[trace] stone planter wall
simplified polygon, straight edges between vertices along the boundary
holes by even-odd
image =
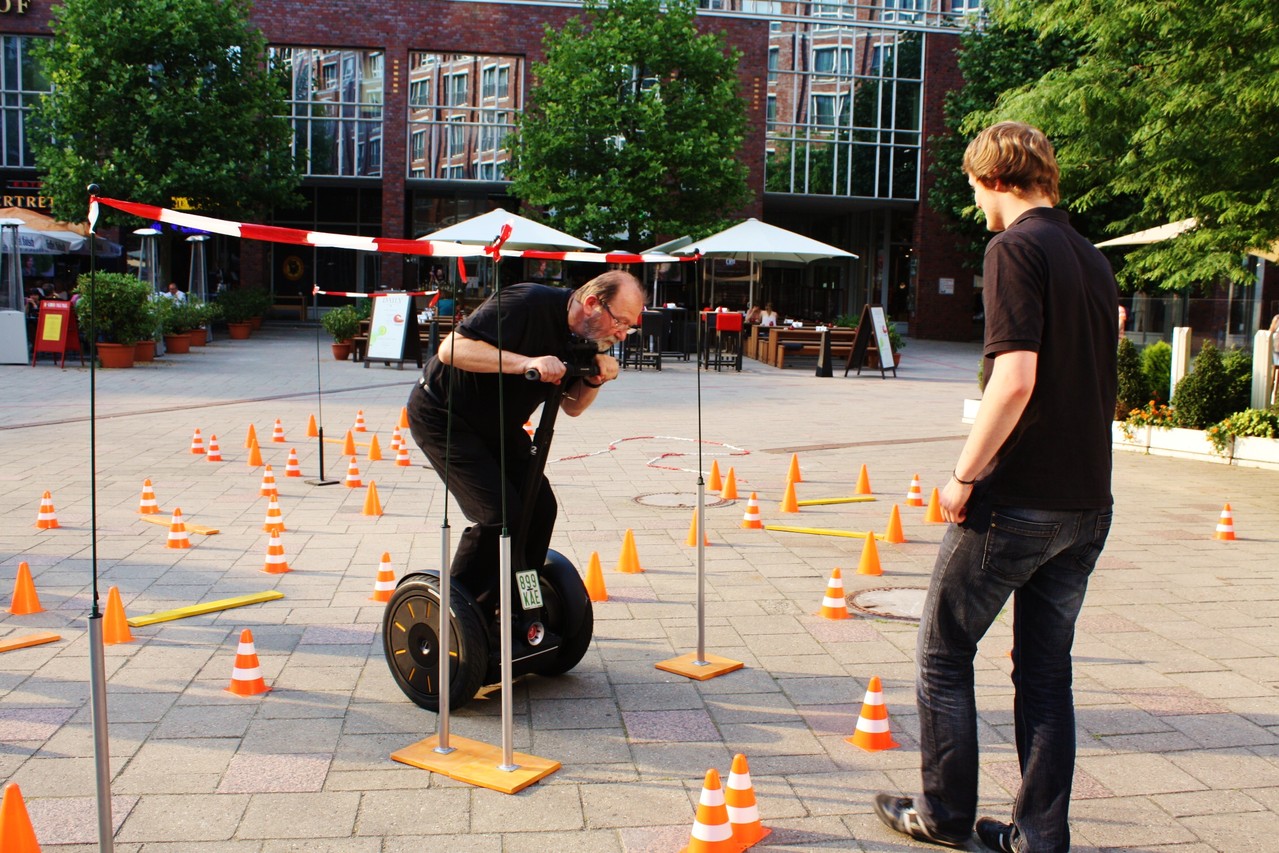
[[[1231,456],[1229,445],[1224,454],[1218,454],[1204,431],[1178,428],[1150,427],[1149,454],[1177,458],[1184,458],[1223,464],[1229,464]]]

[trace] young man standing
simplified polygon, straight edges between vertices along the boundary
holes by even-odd
[[[978,795],[978,745],[973,663],[978,643],[1011,595],[1013,599],[1013,666],[1015,734],[1022,779],[1009,824],[986,817],[976,821],[976,833],[988,848],[1009,853],[1069,851],[1068,811],[1075,756],[1071,647],[1088,580],[1111,525],[1111,428],[1116,392],[1117,286],[1105,257],[1071,227],[1066,213],[1058,210],[1058,168],[1052,146],[1042,132],[1026,124],[1005,121],[983,130],[969,145],[962,163],[990,231],[1001,232],[987,245],[984,274],[986,386],[979,414],[941,497],[942,516],[951,523],[941,545],[926,600],[917,646],[923,796],[919,800],[878,794],[875,809],[885,824],[910,837],[950,847],[964,847],[974,828]]]

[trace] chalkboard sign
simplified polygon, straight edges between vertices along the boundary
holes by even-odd
[[[869,352],[876,352],[880,367],[881,378],[886,378],[886,373],[891,370],[896,378],[895,358],[893,354],[883,307],[878,305],[865,305],[863,309],[856,331],[853,345],[849,352],[844,373],[845,377],[855,365],[859,376]]]
[[[378,294],[372,298],[373,308],[370,322],[369,337],[364,364],[366,369],[370,361],[397,362],[401,369],[406,359],[414,359],[418,366],[422,366],[422,360],[417,318],[412,295],[402,292]]]

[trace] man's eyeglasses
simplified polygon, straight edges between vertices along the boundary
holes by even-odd
[[[618,318],[613,313],[605,301],[599,300],[600,305],[612,320],[616,328],[624,327],[626,331],[624,334],[629,335],[639,332],[639,327],[625,323]]]

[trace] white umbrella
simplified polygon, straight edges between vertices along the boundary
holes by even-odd
[[[506,222],[512,223],[512,233],[504,245],[505,249],[516,250],[528,249],[552,251],[594,249],[598,247],[553,228],[499,208],[417,238],[422,240],[454,242],[472,245],[489,245],[497,238]]]

